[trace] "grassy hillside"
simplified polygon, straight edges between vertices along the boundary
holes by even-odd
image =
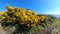
[[[60,19],[57,19],[56,21],[58,25],[59,34],[60,34]]]

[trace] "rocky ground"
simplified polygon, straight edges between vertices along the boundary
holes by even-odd
[[[14,27],[8,30],[5,30],[5,32],[1,26],[1,22],[0,24],[0,34],[10,34],[14,31]]]
[[[51,28],[45,29],[44,31],[40,31],[33,33],[36,34],[58,34],[57,29],[55,28],[57,28],[55,24],[54,24],[49,27]],[[11,34],[11,32],[13,32],[14,28],[9,29],[12,30],[10,31],[8,30],[4,31],[1,26],[1,23],[0,26],[0,34]]]
[[[1,26],[1,22],[0,24],[0,34],[5,34],[5,33]]]

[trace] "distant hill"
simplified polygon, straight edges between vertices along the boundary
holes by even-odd
[[[55,17],[58,18],[60,17],[60,15],[48,14],[42,14],[45,15],[50,15]],[[42,15],[41,13],[40,15]],[[39,14],[38,13],[38,15],[39,15]]]
[[[60,17],[60,15],[52,15],[58,18]]]

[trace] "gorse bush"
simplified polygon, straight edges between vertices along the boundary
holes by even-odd
[[[29,27],[36,27],[36,24],[37,26],[39,22],[44,20],[44,16],[43,15],[39,17],[40,16],[37,16],[35,12],[31,12],[30,10],[26,9],[18,8],[14,8],[7,5],[6,6],[7,9],[4,14],[1,15],[2,19],[1,21],[3,21],[0,23],[4,23],[8,25],[14,25],[18,24],[23,25]]]

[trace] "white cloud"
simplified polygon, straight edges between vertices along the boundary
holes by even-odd
[[[44,14],[49,14],[60,15],[60,10],[58,11],[53,11],[47,12]]]

